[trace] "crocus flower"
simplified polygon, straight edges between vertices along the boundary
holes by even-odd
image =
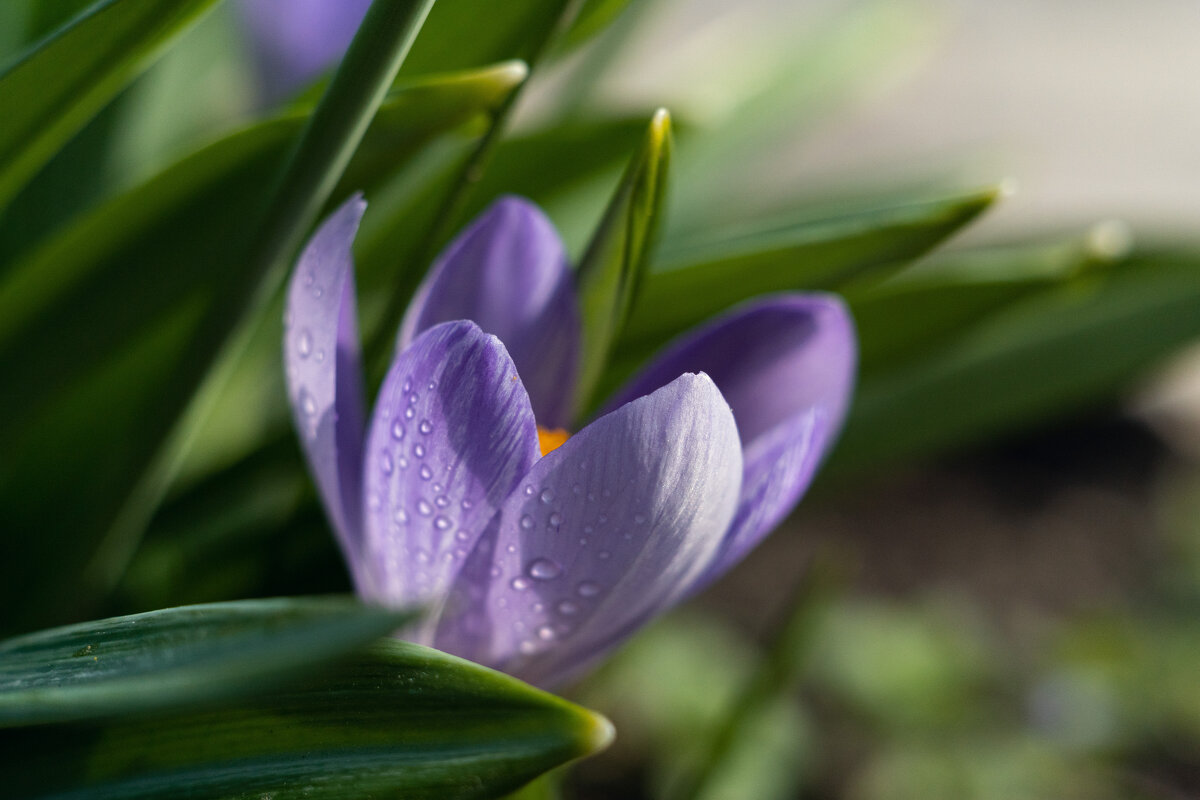
[[[370,0],[241,0],[239,7],[258,70],[266,101],[275,101],[294,93],[334,64],[348,47],[370,4]]]
[[[388,605],[423,604],[433,612],[408,637],[547,686],[571,677],[655,615],[719,576],[755,546],[798,502],[843,420],[851,391],[856,354],[852,324],[842,304],[830,295],[776,295],[741,307],[672,343],[607,404],[608,411],[570,435],[580,324],[571,271],[557,232],[536,206],[517,198],[501,198],[439,256],[415,297],[401,326],[398,348],[368,422],[364,412],[351,247],[365,203],[354,197],[323,223],[302,254],[289,287],[284,351],[290,398],[302,445],[361,597]]]

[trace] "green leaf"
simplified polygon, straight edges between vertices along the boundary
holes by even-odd
[[[285,264],[334,187],[375,112],[429,0],[380,5],[366,38],[357,41],[312,118],[284,117],[219,144],[183,162],[137,190],[107,204],[36,252],[0,293],[6,311],[0,332],[0,365],[23,378],[23,386],[0,389],[0,441],[6,456],[0,467],[0,507],[5,531],[24,532],[6,565],[11,574],[0,596],[10,606],[52,622],[74,613],[68,609],[111,581],[110,564],[123,562],[132,531],[137,532],[171,474],[170,462],[148,471],[152,459],[168,456],[163,444],[223,345],[256,301],[270,295],[282,280]],[[403,123],[398,137],[426,138],[437,131],[385,115],[384,122]],[[110,548],[88,575],[80,576],[105,535]],[[278,177],[296,133],[304,136],[282,181]],[[427,92],[408,108],[418,119],[429,99]],[[394,146],[386,125],[378,130]]]
[[[869,272],[893,270],[923,254],[969,223],[997,199],[998,190],[988,190],[967,196],[856,213],[833,219],[801,222],[736,234],[720,234],[707,241],[679,247],[661,256],[660,263],[649,275],[620,340],[620,350],[642,355],[672,337],[736,303],[761,294],[781,291],[834,289]]]
[[[438,0],[404,64],[402,74],[411,75],[474,68],[506,59],[532,60],[572,0],[507,0],[503,3],[482,5],[476,0]]]
[[[383,636],[414,620],[416,614],[368,607],[349,597],[309,597],[246,601],[175,608],[73,625],[0,641],[0,727],[89,720],[197,704],[266,688],[282,678],[303,672]]]
[[[852,308],[859,339],[860,372],[868,376],[892,370],[951,339],[982,318],[1026,296],[1068,280],[1090,269],[1105,268],[1126,255],[1128,236],[1110,224],[1097,226],[1087,237],[1044,245],[1012,246],[956,253],[930,259],[880,284],[849,289],[845,295]]]
[[[588,404],[611,350],[627,319],[647,266],[661,221],[671,149],[670,118],[665,109],[660,109],[651,120],[641,147],[632,159],[605,212],[579,264],[577,278],[581,318],[581,345],[577,408],[581,410]]]
[[[598,715],[483,667],[416,645],[387,639],[297,688],[275,690],[228,705],[194,712],[87,726],[55,726],[14,731],[1,738],[0,773],[9,797],[168,798],[253,798],[335,800],[370,797],[437,798],[491,798],[510,792],[550,769],[604,748],[612,738],[611,724]]]
[[[0,128],[0,208],[4,207],[15,194],[60,147],[159,54],[166,45],[215,4],[216,0],[107,0],[63,28],[0,76],[0,108],[4,108],[5,122]]]
[[[1108,402],[1163,358],[1200,335],[1200,256],[1178,248],[1140,252],[1109,270],[1087,273],[1007,305],[901,369],[877,376],[863,375],[847,427],[829,465],[832,470],[864,469],[902,457],[912,458],[969,445],[987,437],[1045,420],[1068,410]]]
[[[562,43],[564,47],[573,47],[585,42],[611,24],[630,4],[632,0],[583,0],[582,7],[573,23],[563,38]]]

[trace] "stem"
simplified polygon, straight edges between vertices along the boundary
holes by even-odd
[[[808,568],[797,583],[786,606],[786,615],[776,629],[764,658],[727,713],[724,722],[718,727],[699,771],[684,781],[672,795],[675,800],[697,800],[703,796],[708,785],[725,767],[733,754],[735,746],[762,711],[791,690],[810,655],[813,636],[821,615],[842,582],[841,571],[828,559],[819,556]]]

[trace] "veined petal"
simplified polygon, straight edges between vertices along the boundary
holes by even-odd
[[[857,359],[857,346],[851,318],[843,303],[835,296],[820,294],[779,295],[742,306],[671,344],[618,394],[617,404],[655,389],[682,372],[702,370],[710,374],[733,410],[744,449],[745,472],[738,514],[702,585],[737,562],[789,513],[803,494],[839,430],[849,407]]]
[[[740,447],[732,413],[708,376],[685,374],[662,389],[600,418],[537,463],[502,507],[456,582],[435,645],[543,685],[553,684],[601,654],[683,595],[714,555],[735,511],[742,468]]]
[[[386,604],[400,606],[442,598],[492,516],[539,456],[535,418],[512,361],[501,342],[467,320],[437,325],[416,338],[394,361],[381,389],[372,418],[365,454],[366,542],[364,559],[371,579],[363,594]]]
[[[370,4],[370,0],[242,0],[239,6],[250,36],[254,57],[259,66],[263,87],[270,101],[280,99],[300,88],[334,63],[346,50]]]
[[[364,422],[363,380],[358,335],[351,247],[366,205],[360,194],[347,201],[318,228],[300,257],[288,285],[285,319],[284,357],[289,399],[297,432],[328,516],[356,580],[362,540],[361,499],[361,471]]]
[[[468,318],[504,342],[522,378],[538,420],[547,427],[564,427],[569,421],[577,362],[580,324],[572,277],[562,243],[554,227],[537,206],[521,198],[510,196],[498,199],[450,244],[430,270],[410,305],[400,330],[398,350],[402,350],[417,334],[440,322]]]

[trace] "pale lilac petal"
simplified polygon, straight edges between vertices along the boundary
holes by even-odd
[[[359,347],[351,246],[367,204],[357,194],[326,219],[314,234],[299,259],[288,286],[285,317],[284,358],[290,404],[299,437],[324,506],[353,573],[362,543],[361,508],[361,470],[364,423],[363,381]]]
[[[388,605],[399,606],[441,600],[493,514],[540,455],[535,422],[527,396],[503,344],[467,320],[441,324],[418,336],[394,361],[385,380],[372,417],[365,453],[366,545],[364,555],[371,581],[364,594]]]
[[[264,92],[268,100],[278,100],[301,88],[335,63],[346,50],[370,4],[370,0],[242,0],[240,7],[259,70]]]
[[[833,295],[795,294],[776,296],[745,305],[674,342],[622,391],[614,404],[651,391],[680,373],[702,370],[710,374],[733,409],[744,449],[745,467],[739,511],[721,551],[701,585],[735,564],[792,510],[801,497],[841,427],[851,399],[857,356],[853,323],[843,303]]]
[[[602,417],[535,464],[499,512],[455,585],[435,645],[543,685],[552,684],[617,643],[650,617],[680,598],[711,560],[735,512],[742,469],[740,447],[731,411],[708,376],[687,374],[658,391]]]
[[[564,427],[570,422],[580,325],[572,278],[562,243],[553,225],[535,205],[521,198],[509,196],[497,200],[452,242],[435,263],[410,304],[401,328],[398,349],[403,349],[418,333],[440,322],[468,318],[503,341],[514,360],[539,422],[545,427]]]

